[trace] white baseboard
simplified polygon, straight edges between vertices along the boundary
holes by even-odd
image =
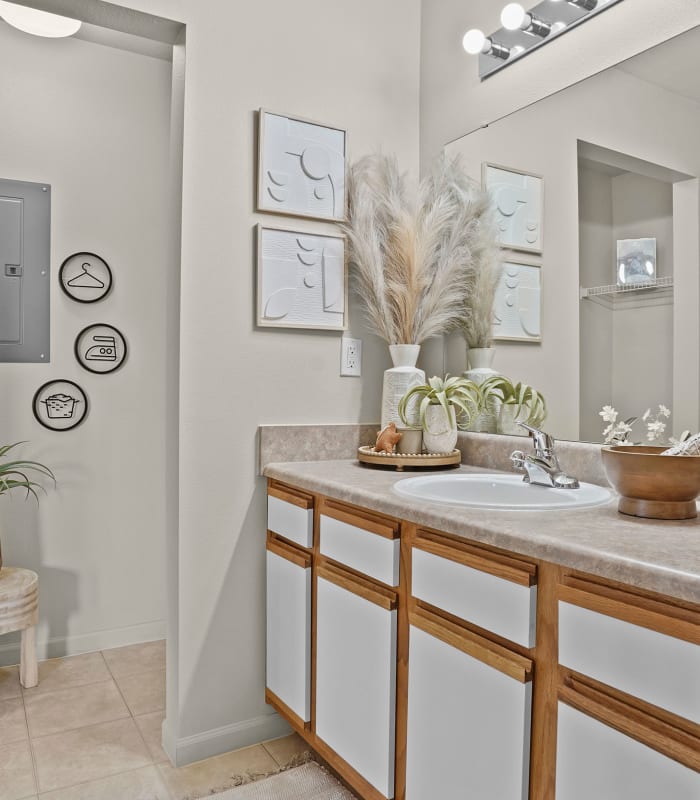
[[[40,660],[74,655],[163,639],[166,635],[166,622],[161,620],[127,627],[72,636],[43,639],[37,640],[37,655]],[[0,667],[19,663],[20,653],[20,644],[19,640],[0,645]]]
[[[213,756],[287,735],[291,732],[290,725],[275,712],[179,739],[175,739],[168,728],[167,719],[163,724],[163,745],[167,755],[176,766],[181,766]]]

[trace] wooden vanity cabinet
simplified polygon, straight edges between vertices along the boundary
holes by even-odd
[[[427,800],[462,797],[507,800],[700,800],[700,607],[396,519],[272,481],[269,485],[267,699],[364,800]]]

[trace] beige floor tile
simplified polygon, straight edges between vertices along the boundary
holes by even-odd
[[[0,701],[0,746],[28,738],[27,727],[24,708],[24,704],[21,697],[10,700]]]
[[[303,757],[304,754],[311,753],[311,749],[298,734],[294,733],[288,736],[263,742],[264,747],[281,767],[286,767],[292,762]]]
[[[5,700],[20,697],[22,692],[19,680],[19,670],[16,665],[11,667],[4,667],[0,668],[0,700]]]
[[[170,800],[170,796],[157,768],[152,766],[142,769],[125,773],[63,789],[41,794],[39,800]]]
[[[143,672],[165,669],[165,639],[153,642],[134,645],[103,651],[103,655],[112,673],[116,678]]]
[[[275,771],[278,767],[276,762],[261,745],[251,747],[218,756],[180,768],[175,768],[168,764],[160,764],[159,768],[174,800],[192,800],[236,786],[241,782],[240,777],[244,775],[259,776]]]
[[[156,670],[127,676],[114,678],[132,714],[136,716],[163,710],[165,706],[165,670]]]
[[[0,800],[19,800],[23,798],[34,797],[36,792],[31,755],[28,741],[14,743],[0,747]]]
[[[111,680],[79,687],[71,688],[43,694],[25,696],[25,704],[30,736],[34,738],[128,717],[130,714],[114,681]]]
[[[134,717],[135,721],[143,737],[155,763],[166,762],[170,761],[161,744],[162,740],[162,725],[164,718],[164,714],[161,710],[150,714]]]
[[[36,695],[79,686],[110,680],[111,676],[101,653],[97,652],[39,662],[39,683],[37,687],[23,690],[26,696]]]
[[[32,740],[40,792],[45,792],[107,777],[150,765],[151,759],[133,719],[129,718],[38,738]]]

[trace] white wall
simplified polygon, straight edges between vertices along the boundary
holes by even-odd
[[[545,393],[550,411],[547,427],[559,438],[579,439],[579,247],[577,193],[577,140],[581,140],[692,176],[700,175],[700,150],[696,147],[700,122],[700,105],[617,70],[611,70],[544,100],[484,129],[473,133],[448,146],[448,152],[461,152],[471,174],[478,178],[482,161],[490,161],[545,176],[545,205],[543,271],[543,340],[541,345],[497,343],[496,369],[532,384]],[[697,261],[679,257],[674,275],[678,283],[676,292],[685,296],[686,307],[674,306],[674,323],[683,331],[695,353],[689,352],[674,351],[674,375],[684,374],[684,392],[691,398],[676,418],[677,426],[698,428],[697,320],[698,316]],[[684,214],[685,226],[676,226],[675,216],[682,202],[686,205],[694,199],[692,186],[682,197],[674,192],[674,237],[688,237],[688,254],[698,247],[698,215],[691,226],[692,211]],[[649,125],[648,109],[653,107],[655,124]]]
[[[180,644],[168,651],[169,692],[165,733],[167,748],[180,762],[256,741],[284,730],[264,702],[264,574],[265,482],[256,476],[256,427],[263,422],[347,422],[378,419],[381,372],[390,364],[384,344],[364,333],[356,303],[351,306],[351,331],[364,337],[363,379],[339,378],[339,335],[255,329],[253,310],[253,227],[258,221],[273,222],[276,218],[253,213],[255,110],[261,106],[348,128],[351,158],[379,147],[396,153],[405,169],[418,172],[420,0],[359,1],[347,5],[314,0],[285,3],[269,0],[243,5],[225,0],[128,0],[123,6],[186,23],[181,272],[180,431],[179,532],[171,531],[170,548],[177,548],[179,591],[169,599],[170,639]],[[102,5],[81,0],[37,0],[36,6],[66,13],[88,6],[94,23],[99,20]],[[287,219],[278,222],[308,230],[323,230],[324,225]]]
[[[164,487],[166,411],[176,401],[176,386],[165,382],[166,341],[164,287],[178,276],[165,251],[170,233],[164,200],[167,192],[171,64],[79,40],[46,40],[20,33],[0,21],[0,108],[0,177],[48,183],[52,186],[51,309],[52,352],[50,364],[0,364],[0,443],[27,440],[20,453],[52,466],[59,484],[36,504],[17,495],[0,501],[0,530],[6,563],[26,566],[39,571],[41,607],[39,637],[41,654],[54,656],[162,637],[165,631],[165,510]],[[59,378],[73,379],[86,390],[91,406],[87,419],[73,431],[58,433],[46,430],[34,420],[31,408],[33,394],[43,382]],[[114,291],[101,303],[85,305],[68,300],[57,284],[58,267],[66,256],[80,250],[94,251],[108,260],[114,275]],[[84,371],[74,359],[73,346],[77,333],[92,322],[107,322],[121,329],[129,342],[130,356],[119,372],[101,376]],[[0,645],[0,663],[17,663],[16,638],[6,636]]]
[[[700,5],[694,0],[633,0],[619,3],[595,18],[528,55],[517,63],[480,82],[478,76],[477,58],[466,54],[460,41],[469,28],[481,28],[487,35],[501,28],[499,17],[506,0],[423,0],[421,95],[421,156],[423,166],[447,143],[476,129],[649,48],[700,23]]]

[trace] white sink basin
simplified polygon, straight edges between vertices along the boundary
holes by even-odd
[[[481,508],[508,510],[564,510],[602,505],[609,501],[613,495],[609,490],[593,484],[581,483],[579,489],[559,489],[525,483],[521,474],[443,474],[402,479],[392,487],[400,495],[431,502]]]

